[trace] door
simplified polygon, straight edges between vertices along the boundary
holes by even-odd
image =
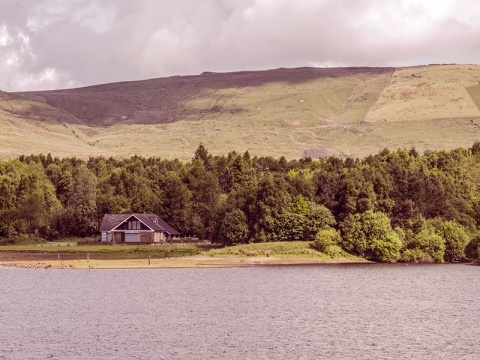
[[[127,243],[131,243],[140,242],[140,234],[138,233],[125,233],[125,242]]]

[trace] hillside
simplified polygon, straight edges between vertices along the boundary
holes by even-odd
[[[472,89],[479,85],[480,75],[480,68],[476,66],[431,66],[427,67],[415,67],[395,70],[391,80],[384,89],[376,104],[371,108],[365,120],[369,122],[382,121],[408,121],[465,118],[478,118],[480,114],[479,108],[476,104],[480,98]]]
[[[54,155],[87,157],[91,155],[126,156],[134,154],[189,159],[201,141],[213,154],[248,150],[255,155],[298,157],[305,153],[329,152],[338,155],[364,156],[384,148],[413,147],[422,150],[469,146],[480,137],[480,84],[480,65],[434,65],[407,68],[304,68],[228,73],[206,73],[196,76],[176,76],[165,78],[98,85],[75,89],[17,93],[0,93],[0,157],[12,157],[24,153],[50,152]]]

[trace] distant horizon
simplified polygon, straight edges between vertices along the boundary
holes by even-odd
[[[287,67],[282,67],[263,69],[253,69],[224,71],[211,71],[207,70],[200,73],[193,74],[173,75],[155,77],[129,80],[121,80],[109,82],[94,83],[81,86],[50,89],[26,90],[7,91],[0,88],[0,91],[8,93],[22,93],[37,92],[56,91],[80,89],[105,85],[137,82],[176,77],[194,77],[201,76],[205,74],[233,74],[237,73],[260,72],[286,69],[284,70],[305,69],[349,69],[347,68],[356,69],[360,68],[385,69],[401,69],[431,66],[467,66],[469,65],[476,66],[480,65],[480,63],[432,63],[430,64],[423,64],[400,66],[364,66],[360,65],[346,66],[309,66]]]

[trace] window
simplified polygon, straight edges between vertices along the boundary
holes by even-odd
[[[141,225],[140,221],[128,221],[127,226],[128,230],[139,230],[141,229]]]

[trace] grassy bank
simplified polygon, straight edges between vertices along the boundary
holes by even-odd
[[[310,242],[302,241],[288,241],[284,242],[278,242],[256,243],[238,245],[208,250],[203,254],[213,257],[257,257],[261,256],[281,258],[301,258],[310,259],[329,260],[333,258],[338,259],[344,258],[361,260],[343,251],[338,251],[334,257],[315,250],[310,246]]]
[[[261,265],[273,265],[366,262],[343,252],[334,258],[310,248],[309,242],[298,241],[286,242],[259,243],[222,247],[217,245],[183,244],[166,244],[137,246],[127,245],[72,245],[68,242],[41,244],[0,246],[0,263],[9,267],[46,268],[178,268],[201,267],[231,267]]]
[[[29,258],[28,259],[36,258],[40,260],[49,259],[85,259],[87,255],[91,258],[100,259],[144,259],[149,257],[160,259],[172,257],[181,257],[197,255],[218,246],[215,245],[191,244],[169,244],[147,245],[75,245],[71,242],[60,242],[56,243],[52,243],[21,245],[8,245],[0,246],[0,260]]]

